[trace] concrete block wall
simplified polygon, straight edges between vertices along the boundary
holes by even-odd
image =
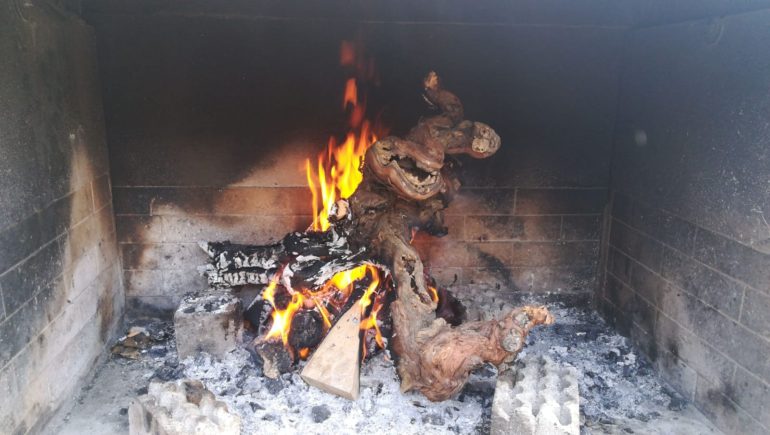
[[[286,17],[276,21],[238,13],[223,19],[214,13],[146,15],[96,10],[90,18],[99,37],[118,237],[123,257],[128,305],[138,310],[174,308],[183,293],[206,285],[194,269],[207,260],[195,245],[200,240],[229,240],[246,243],[270,243],[289,231],[305,229],[310,221],[310,198],[303,169],[305,158],[314,159],[332,134],[339,137],[347,131],[344,114],[338,110],[346,75],[337,62],[340,41],[360,36],[379,73],[379,84],[368,86],[370,113],[395,134],[404,134],[426,111],[420,95],[420,78],[434,68],[464,101],[467,117],[491,124],[504,140],[500,152],[488,160],[463,159],[463,190],[447,213],[450,236],[434,242],[422,237],[416,241],[430,268],[443,284],[487,281],[513,291],[590,291],[595,282],[598,249],[599,217],[607,197],[618,58],[623,28],[597,23],[566,24],[560,19],[539,17],[536,25],[490,22],[490,17],[463,24],[438,16],[428,22],[413,19],[376,22],[342,19],[334,27],[321,20]]]
[[[770,256],[662,210],[617,192],[613,197],[611,226],[604,286],[597,295],[601,310],[620,332],[629,336],[652,361],[662,377],[727,433],[766,433],[770,427],[770,417],[766,405],[770,392],[770,295]]]
[[[96,54],[92,30],[58,3],[36,2],[4,2],[0,7],[0,139],[0,325],[0,434],[38,433],[55,411],[70,402],[74,392],[87,377],[121,324],[124,302],[113,215]]]
[[[596,298],[601,312],[622,332],[630,336],[669,383],[727,434],[764,434],[770,432],[770,289],[770,231],[766,216],[770,215],[770,134],[767,128],[767,115],[770,111],[770,59],[765,55],[770,39],[770,11],[765,10],[718,18],[639,29],[631,32],[622,76],[612,169],[612,195],[603,247],[605,276]]]

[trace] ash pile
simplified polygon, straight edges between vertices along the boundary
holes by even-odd
[[[389,351],[379,350],[375,342],[361,366],[359,390],[355,401],[325,392],[308,384],[300,375],[309,361],[300,358],[290,361],[287,372],[276,372],[272,361],[265,361],[254,342],[259,342],[260,330],[240,316],[243,311],[256,322],[265,322],[271,309],[244,310],[240,299],[227,292],[197,292],[187,295],[176,312],[173,324],[155,321],[132,326],[127,335],[112,349],[115,355],[144,366],[142,381],[149,384],[127,409],[132,433],[143,434],[160,433],[154,429],[162,427],[170,433],[189,433],[192,429],[177,430],[169,416],[180,414],[173,409],[187,409],[186,420],[192,415],[207,428],[217,427],[217,433],[230,433],[236,428],[241,434],[264,433],[349,433],[365,431],[434,434],[488,434],[497,372],[494,366],[486,365],[473,373],[464,389],[452,399],[434,403],[418,392],[402,393],[399,379]],[[185,387],[198,382],[203,386],[203,395],[212,394],[211,410],[226,407],[228,418],[209,416],[193,402],[185,399]],[[227,421],[227,426],[216,426],[218,421]]]
[[[499,370],[488,364],[473,372],[468,383],[457,396],[442,402],[431,402],[419,393],[401,393],[398,376],[388,350],[371,353],[361,366],[359,397],[353,401],[324,392],[307,384],[299,374],[307,361],[299,360],[296,369],[272,378],[265,376],[265,362],[253,348],[245,345],[257,335],[241,322],[241,335],[232,347],[202,350],[202,344],[180,359],[177,353],[177,343],[184,331],[174,329],[171,323],[154,322],[132,326],[130,336],[114,347],[123,363],[143,366],[137,383],[151,384],[138,390],[140,397],[148,394],[154,383],[172,384],[172,391],[181,383],[197,381],[238,420],[240,433],[349,433],[365,431],[412,434],[488,434],[509,433],[511,424],[530,429],[519,433],[661,433],[701,434],[717,432],[690,412],[691,406],[657,377],[648,362],[638,355],[627,339],[618,335],[588,307],[587,301],[553,302],[537,301],[546,304],[558,319],[554,326],[534,330],[519,362]],[[521,302],[517,294],[483,286],[472,286],[457,294],[461,300],[472,299],[477,309],[468,310],[466,316],[472,320],[494,316]],[[241,303],[220,295],[214,303],[199,294],[190,298],[197,306],[183,305],[180,310],[216,318],[229,311],[223,307]],[[238,321],[224,322],[221,317],[206,332],[220,338],[235,336],[232,328]],[[550,415],[561,431],[542,430]],[[532,419],[536,409],[541,419]]]

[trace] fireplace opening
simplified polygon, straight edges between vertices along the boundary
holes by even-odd
[[[460,433],[592,434],[615,433],[768,433],[770,388],[770,149],[768,125],[770,110],[770,3],[721,4],[646,2],[460,2],[244,2],[68,0],[12,0],[0,8],[0,169],[0,433]]]

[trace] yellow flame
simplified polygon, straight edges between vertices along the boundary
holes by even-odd
[[[297,311],[303,306],[304,298],[302,294],[298,292],[292,293],[292,298],[286,308],[282,309],[277,308],[275,302],[275,290],[277,286],[280,272],[271,281],[262,294],[263,299],[268,301],[273,308],[271,316],[272,320],[271,328],[264,337],[265,340],[275,339],[280,338],[285,346],[288,346],[289,335],[293,318]]]
[[[325,231],[330,227],[329,212],[333,204],[339,199],[349,198],[356,190],[363,178],[361,167],[366,150],[378,139],[372,131],[371,123],[365,119],[365,106],[359,99],[358,85],[355,77],[349,77],[346,82],[343,98],[343,108],[349,111],[348,120],[351,127],[343,143],[338,145],[334,138],[329,139],[326,150],[317,157],[317,165],[313,165],[310,159],[306,160],[305,169],[307,180],[312,196],[312,209],[314,218],[312,226],[313,231]],[[355,62],[350,58],[356,54],[352,43],[345,41],[341,48],[341,63],[346,66]]]
[[[381,282],[379,269],[374,266],[365,264],[337,273],[318,290],[314,292],[304,289],[298,291],[288,290],[293,297],[284,309],[277,308],[275,301],[277,287],[280,280],[281,272],[277,273],[266,288],[262,291],[262,296],[273,308],[271,315],[272,323],[268,332],[264,335],[263,340],[281,340],[284,346],[290,349],[289,340],[292,320],[298,311],[303,308],[308,309],[314,306],[318,309],[323,319],[326,331],[331,327],[331,316],[325,305],[329,302],[340,310],[350,296],[356,282],[361,280],[368,276],[370,281],[361,298],[352,309],[359,309],[361,314],[359,329],[365,331],[364,335],[373,331],[376,343],[380,348],[384,348],[384,342],[377,319],[379,313],[383,306],[382,297],[384,293],[378,292]],[[309,354],[309,349],[298,349],[299,355],[303,360]],[[371,306],[368,317],[365,311]],[[366,356],[365,341],[363,355]],[[307,299],[309,304],[304,305]]]

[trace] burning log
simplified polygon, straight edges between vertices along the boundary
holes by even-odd
[[[500,139],[492,128],[483,123],[464,120],[463,106],[456,96],[442,88],[438,76],[432,72],[424,79],[425,99],[441,111],[438,115],[421,120],[404,138],[386,137],[375,142],[365,153],[361,182],[349,197],[330,204],[323,214],[328,230],[289,234],[279,243],[267,247],[210,243],[203,246],[213,260],[206,271],[210,284],[221,287],[246,284],[273,284],[279,279],[292,294],[293,302],[318,312],[327,327],[331,326],[329,307],[339,310],[350,295],[352,282],[363,277],[364,272],[372,274],[371,283],[362,300],[364,307],[371,304],[369,317],[358,310],[350,310],[342,317],[355,316],[358,321],[377,328],[377,315],[382,305],[382,297],[372,299],[380,280],[377,270],[383,271],[396,295],[390,310],[393,327],[392,346],[398,357],[398,369],[403,391],[418,390],[431,400],[445,400],[462,389],[471,370],[485,362],[497,364],[513,360],[525,342],[526,334],[536,325],[552,323],[553,319],[544,307],[525,307],[514,310],[500,320],[461,324],[461,310],[446,299],[437,314],[438,292],[427,283],[421,259],[409,242],[417,229],[438,236],[447,234],[442,215],[460,185],[451,155],[465,154],[475,158],[488,158],[500,148]],[[353,344],[358,349],[359,334],[346,334],[344,339],[336,339],[335,325],[306,368],[308,382],[328,386],[334,371],[326,361],[342,364],[343,358],[328,350],[332,346],[346,349]],[[358,352],[345,351],[346,380],[358,370]],[[287,310],[279,309],[275,308],[270,336],[278,320],[285,321]],[[337,393],[352,395],[352,383]]]

